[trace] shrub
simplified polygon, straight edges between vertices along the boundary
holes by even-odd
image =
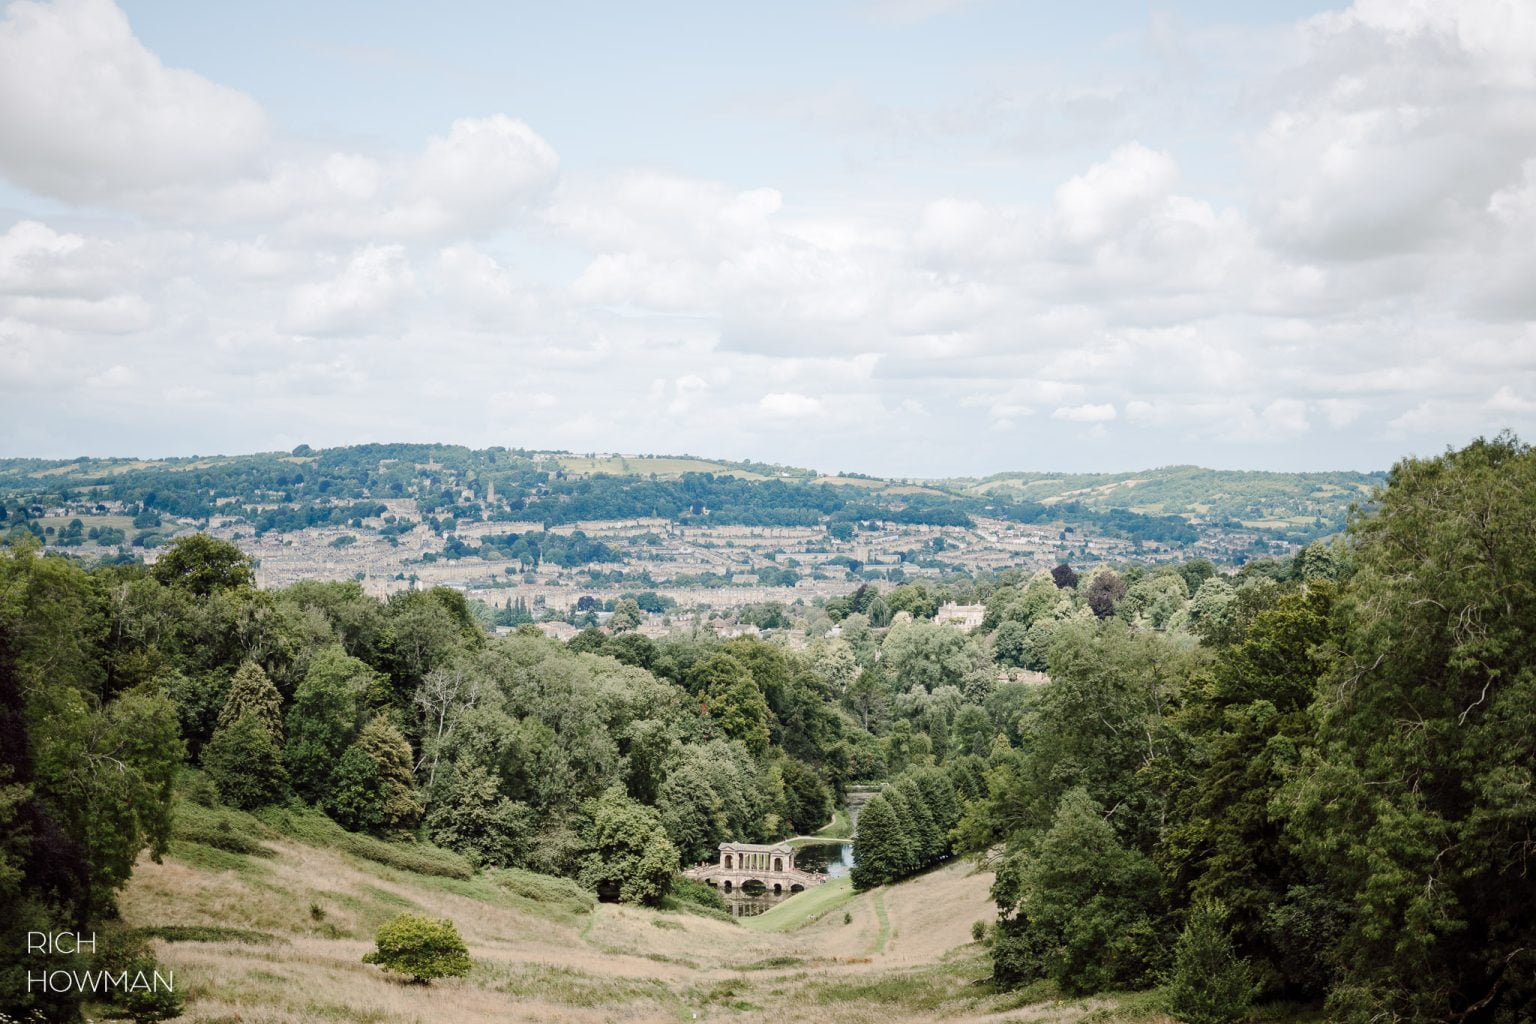
[[[489,871],[487,875],[497,886],[524,899],[543,904],[558,905],[575,913],[586,913],[593,909],[595,897],[572,879],[552,876],[514,868]]]
[[[719,919],[732,920],[729,908],[717,889],[703,882],[678,875],[673,878],[668,896],[659,904],[665,909],[674,909]]]
[[[1228,1024],[1246,1017],[1258,989],[1249,965],[1237,955],[1225,926],[1226,910],[1219,902],[1201,900],[1192,907],[1175,949],[1174,965],[1168,980],[1169,1003],[1174,1013],[1189,1024]]]
[[[438,977],[460,977],[468,974],[471,964],[466,945],[450,920],[432,919],[403,912],[381,926],[376,937],[376,950],[363,956],[363,961],[410,977],[413,982],[424,983]]]
[[[172,838],[182,842],[193,842],[231,853],[264,857],[275,857],[276,851],[258,840],[269,837],[270,832],[255,819],[223,807],[208,807],[179,800],[174,806],[172,822]]]

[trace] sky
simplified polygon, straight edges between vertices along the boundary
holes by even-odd
[[[1536,436],[1536,4],[1526,0],[1359,0],[1350,7],[1311,2],[851,0],[775,4],[415,2],[13,0],[0,5],[0,456],[202,455],[390,441],[711,456],[899,476],[977,475],[1010,470],[1114,471],[1174,464],[1269,470],[1378,469],[1503,430]]]

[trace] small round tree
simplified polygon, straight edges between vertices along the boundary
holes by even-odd
[[[365,955],[363,961],[407,976],[415,983],[426,983],[435,978],[464,976],[468,974],[471,964],[466,945],[451,921],[402,913],[382,925],[376,937],[376,950]]]

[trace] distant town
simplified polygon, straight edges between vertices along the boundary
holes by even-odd
[[[1078,566],[1207,558],[1219,566],[1288,553],[1342,526],[1350,501],[1367,497],[1373,477],[1347,474],[1224,474],[1184,467],[1116,478],[1053,478],[1006,475],[981,481],[901,481],[682,457],[532,452],[397,445],[210,459],[0,462],[2,529],[32,531],[48,550],[80,557],[154,561],[166,540],[197,530],[234,543],[253,558],[259,585],[278,589],[304,580],[354,581],[371,597],[440,586],[462,591],[495,629],[531,622],[560,639],[607,620],[620,600],[635,599],[644,617],[637,630],[656,637],[701,623],[727,637],[776,630],[801,643],[813,610],[872,581],[887,586],[922,581],[951,620],[971,629],[981,622],[971,582],[1013,570],[1025,575],[1065,562]],[[651,488],[673,486],[703,498],[636,516]],[[616,514],[570,519],[573,508],[602,510],[604,501]],[[1221,498],[1236,499],[1238,519],[1216,508]],[[1172,504],[1181,515],[1155,515]],[[1166,500],[1175,488],[1184,504]]]

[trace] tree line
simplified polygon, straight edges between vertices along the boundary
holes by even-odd
[[[1187,581],[1172,574],[1087,586],[1090,615],[1062,622],[1038,638],[1030,609],[1053,603],[1042,582],[1031,583],[996,618],[993,649],[1009,660],[1043,661],[1051,679],[1026,704],[1009,749],[992,752],[985,799],[969,804],[955,835],[963,849],[994,852],[999,919],[992,949],[995,979],[1006,986],[1048,981],[1069,993],[1145,987],[1169,978],[1177,1012],[1192,1020],[1240,1020],[1253,998],[1323,1004],[1330,1020],[1517,1021],[1536,1011],[1536,883],[1531,862],[1536,850],[1536,539],[1536,452],[1503,435],[1433,459],[1409,459],[1395,466],[1370,511],[1354,517],[1348,545],[1308,549],[1287,565],[1258,567],[1237,579],[1207,578],[1190,600]]]

